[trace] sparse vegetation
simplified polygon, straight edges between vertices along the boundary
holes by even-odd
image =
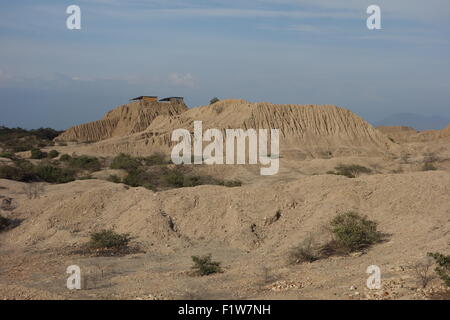
[[[62,168],[55,166],[51,164],[40,164],[35,167],[35,173],[38,179],[38,180],[47,182],[52,183],[65,183],[76,180],[76,171],[72,169],[68,168]]]
[[[425,153],[422,167],[422,171],[433,171],[437,170],[437,168],[435,164],[439,161],[439,159],[435,153],[429,152],[431,153]]]
[[[40,196],[44,191],[44,186],[40,183],[29,183],[23,187],[23,192],[27,197],[29,199],[35,199],[40,197]]]
[[[31,159],[42,159],[47,157],[47,153],[43,152],[39,149],[37,148],[33,148],[31,151]]]
[[[226,180],[224,181],[222,181],[224,182],[219,184],[226,186],[227,187],[237,187],[242,186],[242,182],[238,180]]]
[[[21,220],[15,219],[11,219],[0,215],[0,232],[4,232],[14,228],[20,224]]]
[[[383,235],[377,229],[377,223],[368,219],[364,216],[361,216],[357,213],[352,211],[340,214],[331,221],[332,232],[338,244],[352,251],[359,250],[381,241]]]
[[[110,175],[107,180],[114,183],[121,183],[122,181],[119,176],[115,175]]]
[[[72,157],[68,160],[68,164],[70,168],[82,170],[97,171],[101,169],[101,164],[98,158],[84,155],[80,156]]]
[[[439,157],[433,152],[429,152],[424,154],[424,162],[427,163],[435,163],[439,161]]]
[[[340,165],[336,167],[335,166],[335,171],[328,171],[327,174],[343,175],[349,178],[355,178],[360,175],[363,174],[369,174],[373,171],[372,170],[366,167],[358,165]]]
[[[7,228],[7,227],[9,224],[9,219],[6,218],[2,216],[0,216],[0,232]]]
[[[436,171],[437,169],[437,167],[433,164],[435,163],[429,162],[425,162],[422,166],[422,171]]]
[[[76,180],[78,174],[82,172],[82,170],[95,171],[100,169],[101,165],[98,159],[94,157],[81,156],[79,157],[71,157],[61,166],[58,161],[51,161],[47,159],[36,165],[35,165],[29,161],[21,159],[14,159],[14,165],[0,165],[0,178],[24,182],[36,182],[65,183]]]
[[[211,99],[209,104],[212,105],[220,101],[219,98],[215,97]]]
[[[9,128],[0,126],[0,147],[7,151],[12,152],[21,152],[30,150],[34,148],[41,148],[47,146],[53,145],[53,139],[62,132],[49,128],[43,128],[32,130],[27,130],[20,128]]]
[[[110,166],[111,169],[122,169],[127,171],[130,172],[137,170],[141,164],[140,163],[137,159],[129,155],[128,155],[121,153],[114,158]]]
[[[350,212],[341,213],[330,222],[330,229],[333,239],[322,247],[322,254],[329,255],[337,253],[348,253],[364,249],[382,241],[385,236],[377,230],[377,223],[367,219],[367,217],[359,215],[358,213],[350,211]]]
[[[141,252],[138,247],[130,247],[129,244],[132,239],[129,233],[120,234],[110,229],[106,229],[98,232],[95,232],[90,235],[90,240],[81,250],[77,250],[73,253],[92,255],[97,256],[108,256],[125,255],[127,254]]]
[[[57,157],[59,156],[59,152],[56,150],[50,150],[52,151],[48,152],[48,158],[52,159]]]
[[[403,152],[402,152],[400,156],[401,162],[404,164],[408,164],[410,160],[411,155],[409,153]]]
[[[430,272],[431,272],[431,268],[433,265],[433,260],[432,258],[428,256],[424,261],[421,261],[415,264],[413,267],[414,272],[417,278],[418,282],[421,287],[422,288],[426,288],[429,283],[434,277]]]
[[[38,177],[34,171],[34,166],[26,160],[16,161],[15,165],[0,165],[0,178],[5,179],[24,182],[37,181]]]
[[[104,230],[97,232],[91,234],[90,238],[89,247],[94,249],[107,248],[122,248],[127,247],[131,239],[130,234],[119,234],[110,229],[111,230]]]
[[[162,165],[169,164],[169,161],[167,161],[165,154],[157,152],[150,156],[142,158],[142,160],[146,166]]]
[[[67,154],[64,154],[58,159],[63,162],[67,162],[71,160],[72,158],[71,156]]]
[[[191,257],[193,261],[194,265],[192,266],[193,272],[194,275],[205,276],[213,274],[222,272],[221,266],[220,268],[221,263],[216,261],[213,261],[212,258],[211,254],[207,254],[209,255],[201,256],[193,256]]]
[[[436,264],[435,271],[436,273],[446,286],[450,287],[450,255],[445,255],[441,253],[428,253],[429,257],[433,258]]]
[[[133,187],[137,187],[142,186],[149,183],[152,179],[151,175],[145,171],[141,169],[135,169],[137,170],[130,171],[127,176],[123,179],[123,183]]]
[[[242,185],[239,180],[218,180],[206,175],[192,174],[192,168],[187,166],[176,166],[168,164],[165,155],[161,153],[155,153],[148,157],[143,157],[137,158],[124,154],[120,154],[114,158],[111,165],[111,169],[120,169],[125,170],[129,173],[121,182],[133,187],[144,187],[151,190],[165,190],[174,188],[191,187],[202,185],[221,185],[229,187],[234,187]],[[115,176],[108,179],[113,182],[120,182]]]
[[[0,158],[5,158],[14,159],[15,157],[14,158],[14,153],[10,152],[1,152],[0,154]]]
[[[290,250],[289,255],[289,264],[297,264],[307,262],[313,262],[319,259],[320,257],[317,246],[313,240],[312,236],[308,236],[302,243],[295,247]]]

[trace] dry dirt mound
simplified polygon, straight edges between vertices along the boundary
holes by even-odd
[[[171,134],[174,129],[183,128],[193,131],[193,121],[202,121],[204,130],[209,128],[228,129],[280,129],[280,146],[282,151],[289,151],[281,156],[293,155],[297,158],[352,155],[378,155],[398,151],[398,146],[365,121],[348,110],[329,105],[279,105],[268,103],[250,103],[243,100],[224,100],[213,105],[194,108],[175,116],[163,115],[156,118],[145,131],[137,134],[101,142],[92,146],[90,150],[105,154],[114,154],[118,152],[124,152],[137,155],[142,155],[157,151],[168,152],[172,146],[171,139]]]
[[[326,175],[312,176],[286,183],[250,185],[234,188],[215,186],[205,186],[178,189],[157,193],[141,188],[130,188],[124,185],[95,180],[78,181],[66,184],[46,187],[45,194],[38,199],[30,200],[16,192],[21,184],[0,179],[0,185],[5,187],[18,205],[12,216],[23,221],[20,226],[1,235],[1,242],[4,247],[45,249],[60,248],[86,242],[90,232],[112,227],[119,232],[129,232],[147,250],[165,252],[190,246],[199,241],[217,241],[242,250],[256,250],[265,254],[286,255],[287,251],[310,233],[319,235],[323,234],[322,226],[339,212],[350,210],[357,211],[380,223],[380,230],[393,235],[384,252],[394,259],[401,255],[418,255],[423,251],[447,248],[449,239],[450,172],[439,171],[402,174],[365,176],[357,179]]]
[[[417,142],[438,142],[441,140],[450,140],[450,124],[447,127],[441,130],[431,130],[419,132],[414,129],[410,127],[398,126],[385,126],[377,127],[379,130],[391,138],[395,141],[400,143]]]
[[[98,141],[114,137],[124,136],[145,130],[156,117],[160,115],[168,115],[170,116],[179,114],[187,110],[187,106],[183,103],[177,102],[166,102],[136,101],[118,107],[106,113],[103,119],[96,121],[72,127],[63,133],[54,140],[59,141],[68,141],[87,142]]]
[[[378,126],[377,129],[395,141],[400,143],[408,141],[411,137],[416,135],[418,133],[414,128],[406,126]]]

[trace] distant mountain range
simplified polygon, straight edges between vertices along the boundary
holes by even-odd
[[[375,126],[407,126],[412,127],[418,131],[431,130],[438,130],[442,129],[446,127],[450,124],[450,118],[439,116],[427,116],[418,114],[410,113],[397,113],[399,114],[394,114],[374,123]]]

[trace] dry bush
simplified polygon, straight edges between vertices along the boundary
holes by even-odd
[[[327,174],[332,174],[345,176],[349,178],[355,178],[361,175],[362,174],[368,174],[372,173],[372,170],[363,166],[357,165],[340,165],[335,167],[335,171],[328,171]]]
[[[38,198],[43,194],[45,189],[43,184],[39,183],[31,183],[27,184],[22,188],[23,192],[27,197],[29,199],[34,199]]]
[[[12,211],[16,209],[17,207],[17,205],[14,199],[12,198],[3,198],[0,207],[0,209],[6,211]]]
[[[300,244],[290,250],[289,255],[289,264],[297,264],[307,262],[314,262],[320,258],[319,252],[318,254],[318,249],[312,236],[310,235]]]
[[[431,273],[433,264],[433,260],[431,257],[427,257],[424,261],[419,262],[414,265],[413,268],[415,274],[418,282],[422,288],[426,288],[429,282],[434,279],[434,275],[432,274]]]
[[[400,158],[401,158],[401,162],[404,164],[408,164],[410,160],[411,155],[409,153],[403,152],[402,151]]]

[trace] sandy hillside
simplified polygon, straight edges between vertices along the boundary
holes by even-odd
[[[17,258],[2,260],[1,287],[21,284],[34,290],[44,290],[42,297],[58,295],[71,297],[64,289],[65,266],[77,262],[95,275],[95,268],[108,268],[108,286],[77,293],[74,297],[89,297],[130,298],[152,296],[171,298],[185,297],[186,291],[195,296],[197,288],[207,287],[212,296],[232,298],[259,297],[303,298],[349,298],[351,286],[361,287],[360,294],[364,297],[365,268],[374,263],[385,269],[387,279],[403,282],[405,288],[396,287],[390,294],[412,299],[417,292],[407,287],[415,285],[411,266],[429,251],[444,251],[448,249],[450,238],[450,172],[439,171],[407,174],[366,176],[356,179],[326,175],[312,176],[287,183],[278,183],[269,186],[253,185],[229,189],[216,186],[203,186],[173,190],[157,193],[141,188],[130,188],[125,185],[93,180],[79,181],[57,186],[48,185],[40,199],[28,200],[22,193],[23,184],[4,180],[0,181],[2,195],[13,198],[17,208],[9,215],[22,221],[19,226],[0,236],[2,257],[12,256]],[[338,257],[299,266],[289,266],[286,261],[289,250],[310,234],[317,235],[317,241],[324,239],[324,224],[338,213],[347,210],[358,211],[379,222],[379,229],[390,235],[388,240],[359,256]],[[123,258],[89,258],[67,255],[70,249],[87,241],[89,232],[111,227],[120,232],[129,232],[146,252]],[[190,265],[190,255],[210,252],[225,264],[227,272],[208,278],[193,278],[186,274]],[[277,289],[260,287],[257,283],[264,280],[262,266],[267,266],[281,287],[286,283],[294,284],[292,288]],[[48,269],[45,261],[50,261]]]
[[[112,138],[81,148],[78,152],[103,155],[111,155],[123,152],[135,155],[147,155],[157,151],[169,152],[173,144],[171,140],[171,134],[174,129],[182,128],[193,131],[193,121],[203,121],[203,129],[214,128],[224,130],[228,128],[235,129],[280,129],[280,148],[285,152],[285,156],[292,155],[299,159],[334,156],[369,155],[379,155],[399,152],[400,148],[381,132],[374,128],[364,120],[347,110],[333,106],[303,105],[279,105],[268,103],[252,103],[242,100],[224,100],[209,106],[193,108],[175,115],[166,112],[153,119],[145,130],[129,135],[116,135]],[[69,137],[73,138],[74,129],[81,130],[90,124],[70,129],[57,138]],[[136,106],[131,105],[126,108],[132,109]]]

